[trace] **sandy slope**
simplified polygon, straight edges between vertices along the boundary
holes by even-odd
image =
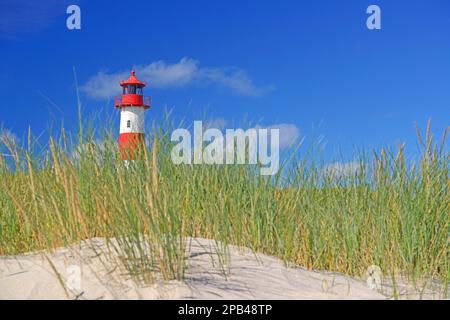
[[[229,269],[226,274],[221,270],[214,241],[203,239],[189,239],[188,266],[185,282],[172,281],[168,283],[157,281],[151,285],[139,285],[128,276],[125,271],[115,263],[107,262],[106,256],[115,257],[106,248],[104,239],[96,238],[88,243],[82,243],[78,251],[61,248],[50,254],[38,253],[9,257],[0,257],[0,299],[182,299],[385,299],[389,297],[367,287],[366,283],[340,274],[307,271],[299,268],[287,268],[278,259],[265,255],[254,255],[250,250],[230,247]],[[76,281],[81,278],[81,283]],[[75,275],[81,274],[80,278]]]

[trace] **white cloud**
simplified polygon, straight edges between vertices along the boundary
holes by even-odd
[[[140,77],[149,83],[151,86],[161,88],[176,86],[184,86],[192,82],[201,70],[198,67],[198,61],[187,58],[182,58],[178,63],[172,64],[167,64],[163,61],[159,61],[153,62],[148,65],[136,68]]]
[[[279,129],[279,145],[280,149],[283,149],[288,148],[292,146],[299,141],[300,135],[300,129],[295,125],[293,124],[281,123],[279,124],[275,124],[265,127],[260,126],[256,126],[257,129],[263,128],[266,129]]]
[[[206,122],[206,128],[215,128],[221,130],[225,129],[227,122],[225,119],[221,118],[214,118],[216,119],[211,119]]]
[[[266,92],[274,89],[273,85],[261,87],[256,86],[253,82],[243,70],[236,68],[221,68],[199,67],[199,61],[184,57],[179,62],[172,64],[161,61],[156,61],[146,65],[135,67],[138,78],[147,83],[150,87],[162,89],[172,87],[180,87],[192,85],[197,86],[214,85],[227,88],[238,94],[250,96],[260,96]],[[113,73],[109,73],[102,71],[91,77],[80,89],[90,96],[96,98],[103,98],[110,97],[119,93],[119,82],[129,77],[130,70]]]
[[[234,130],[241,129],[245,131],[251,129],[256,129],[254,130],[263,129],[268,129],[269,141],[270,139],[270,129],[279,129],[279,149],[285,149],[293,146],[300,141],[300,129],[296,125],[283,123],[270,125],[271,126],[263,126],[257,125],[253,127],[247,128],[237,128],[227,127],[228,122],[222,118],[216,118],[206,122],[205,127],[207,129],[211,128],[218,129],[221,131],[228,130]],[[235,142],[234,140],[227,140],[227,148],[230,144],[232,147]]]
[[[330,176],[334,178],[341,178],[346,177],[353,176],[357,174],[361,171],[361,165],[359,162],[353,161],[351,162],[338,162],[326,165],[323,169],[323,173],[327,176]]]
[[[101,71],[89,79],[84,85],[79,88],[84,92],[94,98],[104,98],[111,97],[120,93],[119,82],[128,78],[130,72],[124,72],[113,74],[109,74]]]

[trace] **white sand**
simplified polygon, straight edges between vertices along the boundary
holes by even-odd
[[[248,249],[229,248],[229,269],[225,274],[219,265],[215,242],[204,239],[189,239],[190,247],[188,251],[186,278],[184,282],[173,281],[167,282],[157,280],[151,285],[137,284],[124,269],[105,257],[110,256],[118,258],[108,250],[103,239],[95,238],[88,243],[82,243],[78,251],[61,248],[52,253],[35,253],[17,256],[0,257],[0,299],[385,299],[389,297],[369,288],[366,282],[342,275],[324,272],[314,272],[299,268],[286,268],[280,260],[266,255],[254,254]],[[440,298],[429,294],[426,298]],[[417,294],[406,297],[418,298]]]

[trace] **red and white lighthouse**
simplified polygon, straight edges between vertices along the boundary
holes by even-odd
[[[120,124],[119,147],[120,153],[123,160],[134,160],[139,148],[142,146],[145,140],[144,125],[144,111],[150,108],[150,96],[143,96],[143,88],[147,85],[143,82],[142,82],[136,78],[134,70],[131,70],[131,75],[128,79],[120,82],[120,86],[122,86],[122,95],[116,96],[115,99],[115,107],[120,109]]]

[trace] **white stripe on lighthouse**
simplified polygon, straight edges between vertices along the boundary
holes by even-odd
[[[142,107],[121,107],[120,126],[120,133],[144,133],[144,113],[145,109]]]

